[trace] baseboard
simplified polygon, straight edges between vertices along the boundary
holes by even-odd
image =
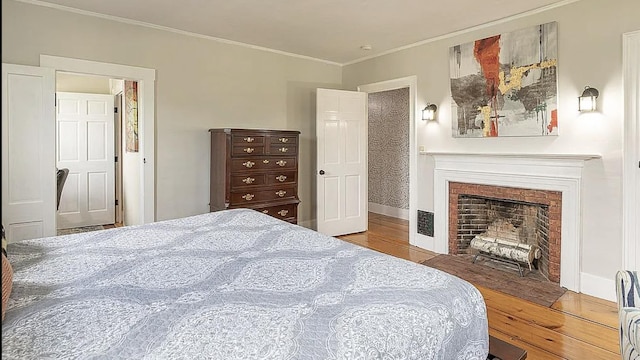
[[[374,213],[402,219],[409,220],[409,210],[405,209],[396,208],[388,206],[375,203],[369,202],[368,207],[368,211]]]
[[[614,280],[601,277],[582,272],[581,271],[580,278],[580,286],[581,290],[580,292],[588,295],[614,302],[616,301],[616,297],[615,282]]]
[[[307,220],[299,222],[298,225],[312,230],[317,230],[317,223],[316,219],[311,219],[313,220]]]
[[[434,252],[435,252],[435,241],[433,237],[426,236],[421,234],[415,234],[415,235],[412,240],[411,245],[416,246],[420,248]]]

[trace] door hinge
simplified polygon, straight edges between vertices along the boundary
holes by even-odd
[[[115,162],[118,162],[118,156],[115,156]]]
[[[118,107],[114,107],[114,113],[118,113]]]
[[[115,205],[118,206],[119,204],[119,200],[116,199],[115,201]]]

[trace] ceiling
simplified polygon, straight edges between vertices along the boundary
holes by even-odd
[[[33,0],[21,0],[30,3],[61,6],[179,30],[341,64],[351,63],[360,59],[372,57],[405,46],[545,7],[559,5],[577,0],[451,0],[445,1],[425,0],[210,0]],[[371,50],[361,50],[362,45],[371,45]]]

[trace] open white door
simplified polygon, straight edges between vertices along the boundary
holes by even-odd
[[[367,207],[367,94],[362,92],[322,89],[317,89],[317,114],[316,118],[317,136],[317,215],[318,231],[324,234],[334,236],[366,231],[368,218]]]
[[[56,180],[55,157],[55,114],[54,110],[55,84],[55,71],[51,69],[2,63],[2,220],[8,242],[56,235]]]
[[[70,169],[63,190],[58,211],[58,229],[84,226],[110,224],[115,223],[115,200],[114,95],[57,92],[56,118],[58,139],[57,154],[57,167]]]

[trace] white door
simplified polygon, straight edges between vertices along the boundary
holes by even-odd
[[[367,207],[367,94],[362,92],[322,89],[317,89],[317,112],[316,116],[317,138],[317,207],[318,231],[324,234],[333,236],[366,231],[368,218]]]
[[[114,122],[114,95],[57,92],[56,100],[57,148],[57,168],[69,168],[69,173],[63,188],[58,214],[58,229],[93,225],[113,224],[115,219]]]
[[[8,64],[2,64],[2,222],[9,242],[46,236],[54,236],[56,232],[56,179],[54,150],[55,146],[55,115],[54,111],[55,73],[54,69]]]

